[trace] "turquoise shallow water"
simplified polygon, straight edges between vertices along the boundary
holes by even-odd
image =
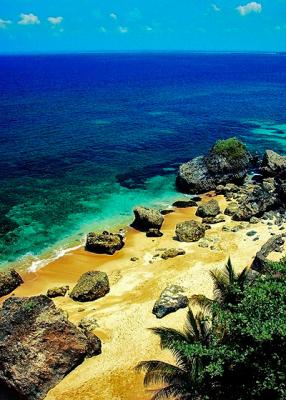
[[[78,245],[90,229],[108,229],[129,223],[132,219],[132,209],[136,204],[152,205],[162,209],[179,196],[174,188],[175,174],[180,163],[206,151],[218,139],[235,135],[243,139],[251,149],[262,153],[267,147],[286,154],[285,108],[286,100],[286,57],[279,55],[219,54],[146,54],[118,55],[88,55],[0,57],[0,266],[21,263],[28,267],[44,257],[55,257],[71,246]]]

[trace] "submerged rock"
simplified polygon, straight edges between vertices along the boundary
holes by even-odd
[[[220,212],[220,208],[218,203],[217,200],[215,200],[213,199],[209,201],[200,205],[197,210],[196,213],[197,216],[204,218],[209,217],[213,217],[217,216]]]
[[[273,252],[280,252],[282,247],[285,242],[285,241],[282,236],[283,235],[276,235],[272,237],[261,247],[261,248],[257,253],[251,266],[251,269],[263,273],[266,269],[267,271],[268,262],[267,257]]]
[[[197,157],[186,163],[182,164],[179,168],[178,176],[176,181],[178,189],[186,193],[201,193],[216,189],[217,185],[233,182],[241,182],[245,177],[250,163],[251,157],[243,144],[234,138],[231,138],[226,140],[218,141],[209,152],[206,156]]]
[[[45,296],[21,298],[12,297],[5,301],[0,312],[0,378],[1,392],[3,387],[9,388],[13,399],[19,398],[27,400],[43,400],[48,391],[60,381],[73,369],[83,361],[85,357],[95,353],[89,349],[91,341],[101,342],[97,337],[89,338],[80,330],[70,322],[62,311],[56,308],[52,300]]]
[[[280,173],[286,171],[286,157],[282,156],[275,152],[271,150],[266,150],[266,151],[263,158],[261,166],[261,171],[264,176],[276,176]]]
[[[160,230],[161,227],[163,223],[164,219],[161,213],[157,210],[152,208],[143,207],[139,206],[141,207],[137,207],[133,210],[135,217],[135,218],[131,226],[141,231],[145,232],[153,228]]]
[[[89,271],[82,275],[70,294],[70,296],[73,300],[83,302],[92,301],[105,296],[110,290],[109,282],[107,274],[105,272],[95,271]]]
[[[11,269],[6,271],[0,272],[0,297],[4,296],[10,293],[23,283],[23,279],[21,277],[15,269]]]
[[[85,248],[88,251],[100,254],[106,254],[113,255],[116,251],[121,249],[124,245],[124,240],[122,234],[115,234],[104,231],[102,234],[98,233],[92,232],[87,235],[87,238]]]
[[[61,287],[56,287],[49,289],[48,288],[47,295],[50,298],[60,297],[64,297],[69,289],[69,286],[63,286]]]
[[[179,241],[184,242],[194,242],[199,240],[200,238],[204,237],[206,228],[201,224],[193,220],[189,220],[191,221],[187,221],[177,224],[176,227],[176,235]]]
[[[175,285],[170,285],[164,289],[159,298],[156,302],[153,308],[152,313],[158,318],[162,318],[170,313],[177,311],[178,309],[187,307],[189,302],[188,298],[185,294],[185,290],[181,286]]]
[[[173,258],[178,256],[183,255],[185,254],[185,250],[181,249],[172,248],[165,251],[161,254],[161,258],[165,260],[169,258]]]

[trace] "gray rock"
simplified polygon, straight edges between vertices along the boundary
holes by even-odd
[[[249,231],[245,234],[250,237],[251,237],[256,235],[258,233],[256,231],[252,230],[250,231]]]
[[[98,233],[92,232],[87,235],[87,238],[85,248],[88,251],[100,254],[106,254],[113,255],[117,251],[121,249],[124,245],[124,240],[122,234],[115,234],[104,231],[102,234]]]
[[[225,215],[227,215],[231,216],[237,213],[239,209],[237,202],[230,202],[227,206],[224,212]]]
[[[99,327],[98,323],[95,317],[89,316],[82,318],[78,325],[79,327],[80,328],[86,331],[92,331],[97,328]]]
[[[263,158],[261,166],[261,171],[264,176],[275,176],[282,172],[286,172],[286,157],[282,156],[275,152],[271,150],[266,150],[266,151]]]
[[[151,228],[146,232],[146,236],[149,237],[162,237],[163,235],[163,234],[159,229],[155,228]]]
[[[181,200],[174,202],[172,205],[177,208],[183,208],[196,207],[197,205],[197,203],[195,201],[191,200]]]
[[[251,217],[249,221],[251,224],[256,224],[260,222],[260,219],[256,217]]]
[[[225,222],[225,219],[223,215],[218,215],[215,217],[209,217],[203,218],[202,223],[205,224],[215,224]]]
[[[176,227],[176,235],[179,241],[184,242],[193,242],[197,241],[203,237],[204,237],[206,228],[201,224],[193,220],[189,220],[191,221],[187,221],[177,224]]]
[[[267,257],[273,252],[280,252],[282,247],[285,242],[285,241],[282,236],[283,235],[276,235],[272,237],[261,247],[261,248],[257,253],[251,266],[252,269],[256,271],[261,272],[263,273],[268,267],[268,262]]]
[[[178,309],[187,307],[189,302],[188,298],[185,294],[184,290],[181,286],[175,285],[170,285],[164,289],[159,298],[155,303],[152,312],[158,318],[162,318],[170,313],[177,311]]]
[[[83,302],[92,301],[105,296],[110,290],[109,282],[107,274],[105,272],[95,271],[89,271],[82,275],[70,294],[70,296],[73,300]]]
[[[167,250],[162,253],[161,258],[165,260],[169,258],[173,258],[178,256],[186,254],[184,253],[186,252],[182,249],[181,249],[172,248]]]
[[[21,277],[15,269],[11,269],[6,271],[0,272],[0,297],[4,296],[11,293],[14,290],[23,283],[23,279]]]
[[[160,230],[161,227],[163,223],[164,219],[162,215],[158,210],[151,208],[144,207],[138,206],[140,207],[136,207],[133,211],[134,212],[135,218],[131,226],[141,231],[146,232],[149,230],[154,228]]]
[[[47,295],[50,298],[60,297],[64,297],[69,289],[69,286],[62,286],[60,287],[56,287],[49,289],[48,288]]]
[[[196,215],[201,217],[204,218],[209,217],[213,217],[217,216],[220,212],[220,210],[218,202],[215,200],[213,199],[209,201],[200,205],[198,208],[196,212]]]

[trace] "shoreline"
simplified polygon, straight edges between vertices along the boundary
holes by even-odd
[[[174,240],[175,225],[188,219],[201,220],[195,214],[195,207],[181,209],[175,208],[173,213],[164,216],[165,221],[161,229],[164,235],[162,238],[147,238],[146,234],[127,227],[125,247],[112,256],[89,253],[82,247],[67,254],[35,272],[23,274],[24,283],[12,293],[16,296],[31,296],[45,293],[50,287],[68,284],[72,288],[81,274],[90,270],[98,270],[106,272],[109,277],[111,290],[108,295],[93,302],[79,303],[67,297],[53,299],[56,305],[68,313],[70,321],[77,325],[83,317],[95,317],[99,326],[93,332],[102,340],[103,351],[100,356],[86,360],[68,375],[54,388],[48,394],[44,400],[75,400],[79,398],[86,400],[94,398],[98,400],[149,400],[150,394],[143,388],[142,375],[135,373],[134,368],[137,363],[143,360],[159,358],[171,362],[169,354],[160,350],[158,339],[147,328],[158,326],[171,326],[179,329],[183,327],[186,309],[181,309],[159,320],[151,313],[154,303],[164,288],[170,283],[184,286],[189,297],[194,294],[212,295],[212,282],[209,276],[209,270],[223,267],[230,255],[235,269],[238,272],[251,263],[253,258],[262,245],[271,237],[271,232],[278,232],[278,227],[274,226],[270,227],[262,221],[254,225],[246,222],[244,228],[235,233],[222,231],[222,226],[229,224],[235,226],[241,224],[230,220],[226,215],[226,222],[213,225],[206,233],[206,237],[214,242],[215,250],[199,247],[198,243],[184,243]],[[160,254],[162,248],[184,248],[186,255],[162,261]],[[223,195],[214,196],[212,192],[201,197],[203,203],[211,198],[217,199],[223,212],[227,203]],[[260,239],[255,241],[245,234],[254,228]],[[135,262],[129,261],[134,255],[140,259]],[[131,387],[136,388],[136,393],[130,393]],[[127,343],[131,351],[125,351]]]

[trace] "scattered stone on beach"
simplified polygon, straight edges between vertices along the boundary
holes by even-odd
[[[231,216],[238,212],[239,207],[237,203],[238,202],[230,202],[227,206],[224,212],[225,215],[227,215]]]
[[[204,225],[193,220],[189,220],[191,221],[187,221],[177,224],[176,227],[176,231],[175,231],[177,239],[182,242],[193,242],[197,241],[203,237],[204,237],[206,229]]]
[[[185,255],[185,250],[181,249],[172,248],[165,251],[161,254],[161,258],[165,260],[169,258],[173,258],[181,255]]]
[[[250,237],[251,237],[256,235],[258,233],[256,231],[252,230],[250,231],[249,231],[245,234]]]
[[[73,300],[83,302],[92,301],[100,298],[105,296],[110,290],[108,275],[104,272],[96,271],[90,271],[83,274],[80,278],[70,294],[70,296]]]
[[[175,210],[171,209],[164,209],[166,210],[162,210],[160,211],[161,215],[167,215],[175,212]]]
[[[94,356],[100,355],[102,351],[102,347],[101,340],[94,334],[90,331],[86,330],[84,330],[84,333],[87,339],[86,357],[89,358],[93,357]]]
[[[49,289],[48,288],[47,295],[50,298],[60,297],[64,297],[69,289],[69,286],[62,286],[60,287],[56,287]]]
[[[177,311],[178,309],[187,307],[189,302],[188,298],[185,293],[185,289],[180,286],[176,285],[170,285],[164,289],[159,298],[155,303],[152,312],[158,318],[162,318],[170,313]]]
[[[137,257],[132,257],[131,256],[130,261],[135,262],[139,260],[139,258]]]
[[[91,316],[86,316],[81,319],[78,326],[82,329],[86,331],[92,331],[97,328],[99,327],[98,323],[96,318]]]
[[[133,211],[134,212],[135,218],[131,226],[138,230],[145,232],[146,232],[150,229],[154,228],[160,230],[161,227],[163,223],[164,219],[161,213],[157,210],[156,209],[139,206],[140,207],[136,207]]]
[[[282,248],[283,244],[284,246],[285,241],[282,236],[283,235],[273,235],[261,248],[257,253],[255,257],[251,266],[252,269],[263,273],[267,268],[268,262],[267,257],[273,252],[281,252]]]
[[[286,157],[282,156],[275,152],[271,150],[266,150],[265,154],[264,154],[261,166],[261,171],[264,176],[275,176],[281,173],[286,171]]]
[[[177,176],[176,183],[179,190],[186,193],[204,193],[215,189],[218,185],[233,182],[240,182],[245,178],[250,161],[251,158],[249,153],[243,145],[243,144],[236,139],[232,138],[219,142],[225,147],[226,151],[219,151],[217,143],[215,144],[206,156],[197,157],[188,162],[181,165]],[[240,153],[239,156],[233,154],[238,148]]]
[[[0,363],[1,367],[0,371],[1,391],[3,387],[8,387],[11,391],[11,399],[22,398],[26,400],[42,400],[50,389],[58,383],[73,369],[83,361],[85,357],[89,355],[89,344],[90,340],[84,333],[68,320],[66,316],[61,310],[57,309],[53,301],[46,296],[41,296],[21,298],[12,297],[5,301],[0,312]]]
[[[151,228],[146,232],[146,236],[149,237],[162,237],[163,235],[163,234],[159,229],[155,228]]]
[[[196,207],[197,205],[197,203],[195,201],[191,200],[180,200],[175,202],[171,205],[177,208],[183,208]]]
[[[218,215],[214,217],[207,217],[203,218],[202,223],[205,224],[215,224],[225,222],[225,217],[222,215]]]
[[[228,183],[225,185],[218,185],[215,190],[217,194],[221,194],[226,195],[235,193],[239,191],[239,187],[236,185],[232,183]]]
[[[198,246],[202,248],[208,248],[209,246],[209,241],[207,239],[203,238],[204,239],[200,239],[198,243]]]
[[[260,219],[256,217],[251,217],[249,221],[251,224],[256,224],[260,222]]]
[[[92,232],[87,235],[87,238],[85,248],[88,251],[100,254],[106,254],[113,255],[117,251],[121,249],[124,245],[124,237],[120,234],[115,234],[105,231],[102,233],[98,233]]]
[[[220,212],[220,208],[218,203],[217,200],[212,199],[212,200],[209,201],[200,205],[199,206],[196,212],[196,215],[203,218],[212,217],[216,217]]]
[[[6,271],[0,272],[0,297],[4,296],[11,293],[14,290],[23,283],[23,280],[19,274],[15,269],[11,269]]]

